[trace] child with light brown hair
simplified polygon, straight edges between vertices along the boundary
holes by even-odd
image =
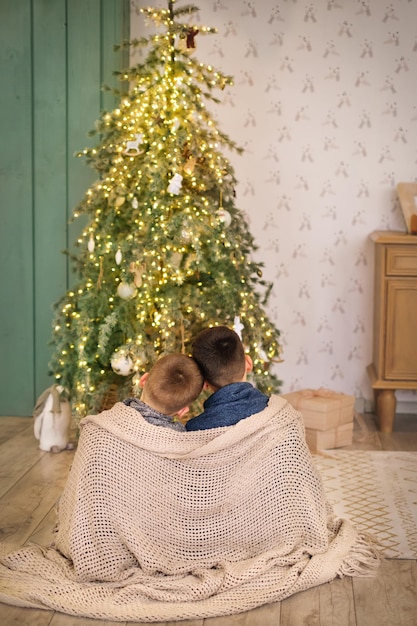
[[[180,353],[174,353],[160,357],[149,371],[141,376],[140,383],[142,390],[140,399],[134,398],[125,399],[124,404],[139,411],[145,420],[152,424],[173,429],[179,431],[184,431],[185,427],[177,418],[183,417],[189,410],[189,406],[199,395],[203,386],[203,377],[197,364],[192,357]]]

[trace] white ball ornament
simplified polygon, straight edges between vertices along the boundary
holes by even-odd
[[[220,207],[217,211],[217,215],[219,219],[225,226],[226,227],[230,226],[232,219],[232,217],[230,213],[222,207]]]
[[[128,355],[116,351],[111,359],[111,367],[115,373],[121,376],[127,376],[131,374],[134,370],[134,366],[132,358]]]
[[[129,300],[135,297],[137,291],[136,287],[132,284],[130,283],[122,282],[118,285],[117,289],[117,293],[119,297],[125,300]]]

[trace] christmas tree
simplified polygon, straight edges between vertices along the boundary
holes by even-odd
[[[121,73],[119,78],[130,88],[120,95],[119,107],[110,112],[103,112],[96,125],[99,144],[80,153],[99,174],[99,178],[88,190],[74,212],[75,218],[83,214],[86,225],[77,242],[77,254],[71,255],[78,275],[76,285],[57,303],[52,342],[54,350],[50,365],[55,381],[69,390],[74,414],[79,417],[100,410],[110,391],[119,399],[138,392],[138,379],[160,355],[172,352],[191,353],[192,338],[203,328],[219,324],[235,327],[254,362],[252,382],[267,393],[279,390],[280,382],[269,366],[280,358],[279,332],[264,311],[271,286],[262,279],[262,265],[251,258],[256,247],[242,212],[236,205],[234,171],[224,151],[241,151],[218,127],[205,103],[218,103],[213,92],[233,83],[232,79],[211,67],[198,62],[195,56],[195,37],[216,32],[211,28],[197,26],[189,21],[199,9],[191,4],[178,9],[171,0],[167,8],[141,10],[157,27],[156,34],[123,44],[139,46],[147,51],[143,61]]]

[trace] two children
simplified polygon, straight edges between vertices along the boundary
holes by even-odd
[[[159,359],[148,373],[141,377],[142,390],[141,400],[127,399],[125,404],[139,410],[145,419],[151,423],[179,430],[200,430],[232,425],[247,417],[261,411],[267,406],[269,398],[246,381],[246,376],[252,369],[252,360],[245,352],[239,336],[232,330],[223,325],[203,330],[194,340],[192,358],[179,354],[167,355]],[[173,420],[175,414],[181,417],[188,411],[188,404],[197,398],[203,387],[214,392],[204,403],[204,412],[198,416],[189,420],[185,427],[179,422]]]

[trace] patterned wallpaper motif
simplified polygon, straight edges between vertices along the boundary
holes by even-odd
[[[373,230],[406,230],[395,188],[397,183],[417,181],[417,101],[416,96],[417,56],[417,0],[315,0],[270,0],[254,1],[200,0],[194,23],[218,28],[218,35],[196,37],[196,57],[235,77],[235,85],[222,92],[222,104],[213,109],[222,129],[245,149],[243,156],[230,155],[238,181],[237,198],[259,246],[256,259],[265,262],[265,278],[275,283],[268,312],[282,332],[284,363],[275,366],[285,392],[300,388],[323,386],[354,395],[370,404],[373,395],[365,369],[371,360],[373,295],[373,246],[368,237]],[[132,0],[132,37],[139,37],[145,25],[137,10],[150,2]],[[415,392],[396,393],[399,400],[415,401]],[[154,0],[155,6],[165,6],[164,0]]]

